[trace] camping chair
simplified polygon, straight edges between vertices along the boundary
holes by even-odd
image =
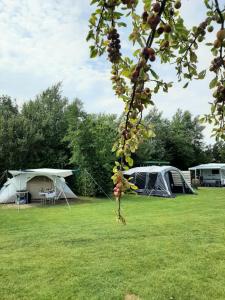
[[[44,205],[46,204],[46,193],[42,191],[38,193],[40,194],[39,195],[41,198],[41,204]]]
[[[48,203],[55,204],[56,196],[56,192],[55,191],[51,191],[45,194],[46,201],[48,201],[50,202]]]

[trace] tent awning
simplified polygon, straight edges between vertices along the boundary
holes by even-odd
[[[43,168],[41,169],[34,169],[16,170],[9,170],[9,173],[13,175],[14,176],[16,176],[20,174],[29,174],[43,176],[53,175],[63,177],[67,177],[71,175],[73,175],[73,170],[59,169],[55,169]]]
[[[171,166],[145,166],[141,167],[138,167],[132,168],[127,171],[123,171],[124,175],[132,175],[134,173],[140,173],[144,172],[143,173],[147,172],[152,173],[156,173],[168,170],[172,169],[171,168]]]

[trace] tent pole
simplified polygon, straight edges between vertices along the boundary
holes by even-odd
[[[59,195],[58,195],[57,199],[59,199],[60,195],[63,194],[66,201],[67,205],[69,208],[70,210],[71,208],[67,198],[63,188],[62,181],[61,183],[61,187]]]
[[[19,200],[17,204],[18,204],[18,213],[20,210],[20,194],[19,196]],[[21,174],[19,175],[20,177],[20,192],[21,190]],[[20,170],[21,172],[21,169]]]
[[[54,190],[56,196],[56,176],[54,176]],[[53,201],[54,201],[54,205],[55,203],[55,197]]]
[[[63,193],[67,204],[70,210],[71,208],[67,198],[62,185],[61,184],[62,188],[62,193]]]
[[[20,198],[18,202],[18,198],[17,200],[17,209],[19,213],[20,211]]]
[[[105,195],[108,199],[114,201],[113,199],[109,197],[109,196],[103,189],[96,181],[89,172],[85,169],[83,170],[85,171],[88,176],[89,174],[89,176],[95,184],[99,187],[100,187],[100,188]]]

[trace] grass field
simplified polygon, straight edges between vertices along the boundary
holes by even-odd
[[[72,205],[70,211],[65,205],[59,205],[47,207],[34,207],[18,211],[14,208],[8,208],[4,205],[0,206],[0,299],[101,299],[124,299],[127,294],[134,294],[141,299],[197,299],[225,299],[225,189],[200,189],[197,195],[180,196],[174,199],[149,198],[140,196],[128,196],[123,203],[124,211],[127,221],[127,226],[120,225],[115,222],[114,211],[114,202],[107,200],[100,200],[84,201]]]

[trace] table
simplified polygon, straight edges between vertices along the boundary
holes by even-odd
[[[52,202],[52,204],[55,204],[56,197],[56,193],[54,192],[39,192],[39,194],[42,198],[41,197],[42,205],[45,204],[46,204],[47,200],[50,202]]]

